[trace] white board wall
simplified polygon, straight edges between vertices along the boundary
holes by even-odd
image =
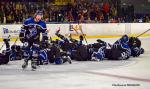
[[[101,24],[80,24],[81,28],[82,26],[83,33],[84,33],[88,36],[112,36],[128,34],[139,34],[149,29],[150,29],[150,23],[103,23]],[[20,29],[22,25],[20,24],[14,24],[10,25],[0,25],[0,38],[2,38],[4,36],[8,36],[9,33],[12,37],[17,37],[19,33]],[[70,25],[68,24],[47,24],[47,28],[49,32],[49,36],[54,37],[55,37],[55,33],[60,27],[60,33],[64,35],[69,34]],[[78,31],[79,25],[77,24],[71,24],[74,28],[76,27]],[[3,28],[4,28],[8,29],[8,33],[4,34]],[[147,34],[150,34],[150,32],[147,32]]]

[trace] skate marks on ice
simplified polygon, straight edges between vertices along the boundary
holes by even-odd
[[[123,67],[126,66],[133,65],[138,62],[136,60],[131,58],[130,60],[113,61],[106,60],[98,62],[88,61],[73,61],[73,63],[71,64],[65,63],[67,64],[59,65],[52,64],[44,65],[40,65],[40,67],[38,67],[36,71],[31,71],[31,69],[30,62],[27,68],[23,70],[21,67],[23,63],[23,60],[19,61],[12,61],[8,63],[10,64],[4,65],[0,65],[0,75],[18,75],[23,74],[23,75],[27,74],[29,75],[36,74],[34,75],[39,74],[47,74],[51,73],[49,74],[58,73],[64,73],[81,72],[93,70],[103,70],[113,68]]]

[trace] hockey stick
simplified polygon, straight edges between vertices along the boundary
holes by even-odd
[[[139,37],[144,34],[148,32],[149,30],[150,32],[150,29],[149,29],[145,31],[144,32],[137,36],[135,37]]]
[[[71,23],[69,21],[69,31],[70,35],[69,33],[69,38],[72,38],[71,30],[72,26],[71,28]]]
[[[79,17],[78,16],[78,21],[79,29],[81,32],[88,46],[88,43],[86,38],[84,34],[81,26],[80,25]],[[79,6],[80,1],[79,3],[79,0],[77,2],[77,7],[80,11],[78,4]]]
[[[0,52],[5,44],[4,42],[0,49]],[[7,39],[9,39],[11,35],[9,35]]]
[[[84,34],[81,26],[79,24],[79,28],[87,44],[88,44],[87,40]]]
[[[79,29],[81,32],[81,33],[85,40],[87,44],[88,44],[87,40],[82,30],[82,28],[78,22]],[[77,33],[75,34],[80,34],[78,33],[76,28],[73,28],[73,32],[74,31]],[[70,28],[69,30],[71,31],[71,30],[71,23],[69,28]],[[70,32],[70,37],[71,35],[71,34]]]
[[[14,43],[14,45],[16,45],[16,41],[17,42],[19,37],[17,37]]]
[[[52,38],[51,36],[49,40],[52,42],[53,41]]]
[[[76,31],[79,29],[73,27],[72,25],[71,27],[71,23],[69,29],[70,27],[70,31],[73,31],[71,30],[72,28],[74,32],[75,30],[76,34],[80,34]]]

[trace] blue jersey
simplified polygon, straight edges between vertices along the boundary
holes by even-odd
[[[127,56],[129,57],[131,54],[131,50],[128,45],[127,42],[129,41],[126,42],[122,39],[117,40],[113,45],[112,48],[114,48],[122,50],[125,52],[126,52]]]
[[[46,23],[42,21],[36,22],[35,23],[34,18],[29,18],[24,22],[23,26],[23,30],[22,28],[21,32],[26,34],[24,34],[25,39],[29,40],[32,41],[30,40],[34,41],[38,41],[39,43],[40,38],[40,34],[41,32],[43,37],[42,38],[45,36],[47,37],[47,32]],[[44,40],[43,38],[42,40]]]
[[[123,43],[121,40],[117,40],[113,45],[113,48],[120,48],[125,49],[129,49],[129,47],[127,43]]]

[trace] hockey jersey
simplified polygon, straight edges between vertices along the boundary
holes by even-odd
[[[39,42],[40,38],[40,33],[42,33],[42,41],[45,40],[46,36],[47,38],[47,32],[46,23],[42,21],[36,22],[35,23],[34,18],[28,18],[24,23],[22,28],[20,34],[23,34],[19,36],[27,40],[28,41],[34,42],[35,41]]]

